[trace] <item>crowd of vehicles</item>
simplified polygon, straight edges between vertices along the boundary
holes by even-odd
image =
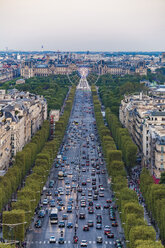
[[[97,132],[91,95],[91,92],[78,90],[76,94],[76,98],[65,137],[58,155],[54,162],[54,168],[41,201],[40,209],[38,212],[38,217],[35,222],[35,228],[41,230],[45,218],[49,218],[44,227],[50,234],[49,243],[53,243],[58,245],[64,245],[70,243],[80,245],[77,247],[99,247],[103,244],[108,247],[123,247],[122,243],[118,234],[118,222],[116,216],[116,211],[110,190],[108,186],[107,179],[106,169]]]

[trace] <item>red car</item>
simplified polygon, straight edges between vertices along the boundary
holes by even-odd
[[[78,237],[76,236],[73,237],[73,241],[76,245],[78,242]]]
[[[112,203],[112,200],[108,199],[105,201],[108,203]]]
[[[114,227],[117,227],[118,225],[118,223],[116,222],[112,222],[112,226]]]
[[[109,226],[105,226],[104,233],[104,234],[108,235],[107,234],[111,232],[110,227]]]
[[[88,225],[86,225],[83,227],[83,231],[89,231],[89,229]]]
[[[88,207],[88,212],[89,214],[93,214],[94,212],[94,211],[93,207]]]

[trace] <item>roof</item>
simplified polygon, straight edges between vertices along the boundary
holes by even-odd
[[[151,112],[151,115],[154,116],[165,116],[165,112],[158,111],[160,112],[156,111]]]
[[[40,64],[35,66],[37,67],[35,68],[47,68],[49,66],[45,64]]]

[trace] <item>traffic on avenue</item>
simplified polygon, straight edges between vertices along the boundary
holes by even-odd
[[[60,149],[57,157],[54,161],[49,178],[44,188],[39,207],[37,208],[35,217],[30,229],[26,237],[26,243],[28,248],[45,247],[102,247],[106,248],[111,247],[125,247],[123,243],[120,221],[118,216],[113,195],[110,189],[106,168],[97,131],[92,100],[92,94],[89,86],[86,81],[82,88],[80,84],[77,88],[71,114],[66,132]]]

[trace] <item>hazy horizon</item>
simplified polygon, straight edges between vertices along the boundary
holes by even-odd
[[[30,51],[40,51],[42,46],[45,51],[75,51],[112,52],[157,52],[165,50],[165,17],[164,13],[165,7],[165,1],[163,0],[101,0],[63,0],[59,1],[55,0],[0,0],[0,7],[1,11],[0,20],[0,50],[4,51],[7,46],[9,50]]]

